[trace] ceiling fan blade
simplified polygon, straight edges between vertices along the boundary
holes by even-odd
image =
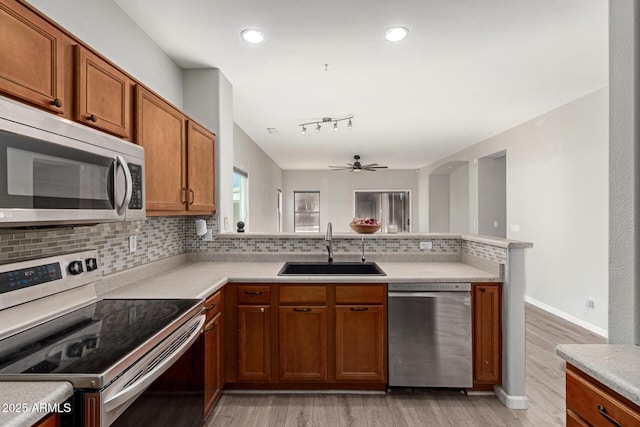
[[[369,171],[375,171],[378,169],[370,168],[363,167],[362,170]]]
[[[378,166],[378,164],[376,163],[371,163],[373,164],[362,165],[362,167],[371,167]]]
[[[388,166],[369,166],[372,168],[380,169],[384,168],[388,168]]]

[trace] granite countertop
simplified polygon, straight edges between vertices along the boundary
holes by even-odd
[[[147,278],[113,290],[101,295],[104,298],[143,298],[147,297],[176,298],[205,298],[229,282],[316,283],[378,283],[423,281],[452,282],[497,282],[501,280],[498,276],[460,262],[377,262],[387,276],[277,276],[284,262],[196,262],[180,265],[153,277]]]
[[[62,404],[65,400],[72,396],[73,392],[73,387],[71,383],[55,381],[57,382],[0,382],[0,425],[4,427],[21,427],[33,425],[51,412],[52,405],[59,404],[59,413],[67,410]]]
[[[556,353],[570,364],[574,366],[601,383],[640,406],[640,346],[630,345],[595,344],[561,344],[556,349]]]

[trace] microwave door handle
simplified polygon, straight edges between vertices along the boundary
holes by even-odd
[[[116,167],[116,171],[119,164],[122,168],[125,176],[125,197],[122,205],[116,207],[117,213],[119,216],[124,214],[128,206],[132,196],[132,186],[133,186],[131,174],[128,166],[126,162],[122,156],[116,155],[115,159]]]

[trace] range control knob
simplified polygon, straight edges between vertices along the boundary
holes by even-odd
[[[97,269],[98,267],[96,258],[88,258],[85,260],[86,268],[87,272],[93,271]]]
[[[69,263],[68,270],[68,272],[72,275],[77,275],[83,272],[84,270],[82,261],[80,261],[76,260]]]

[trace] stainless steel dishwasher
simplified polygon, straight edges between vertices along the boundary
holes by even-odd
[[[389,386],[416,387],[440,387],[463,388],[472,387],[472,328],[470,283],[388,283],[388,346]]]

